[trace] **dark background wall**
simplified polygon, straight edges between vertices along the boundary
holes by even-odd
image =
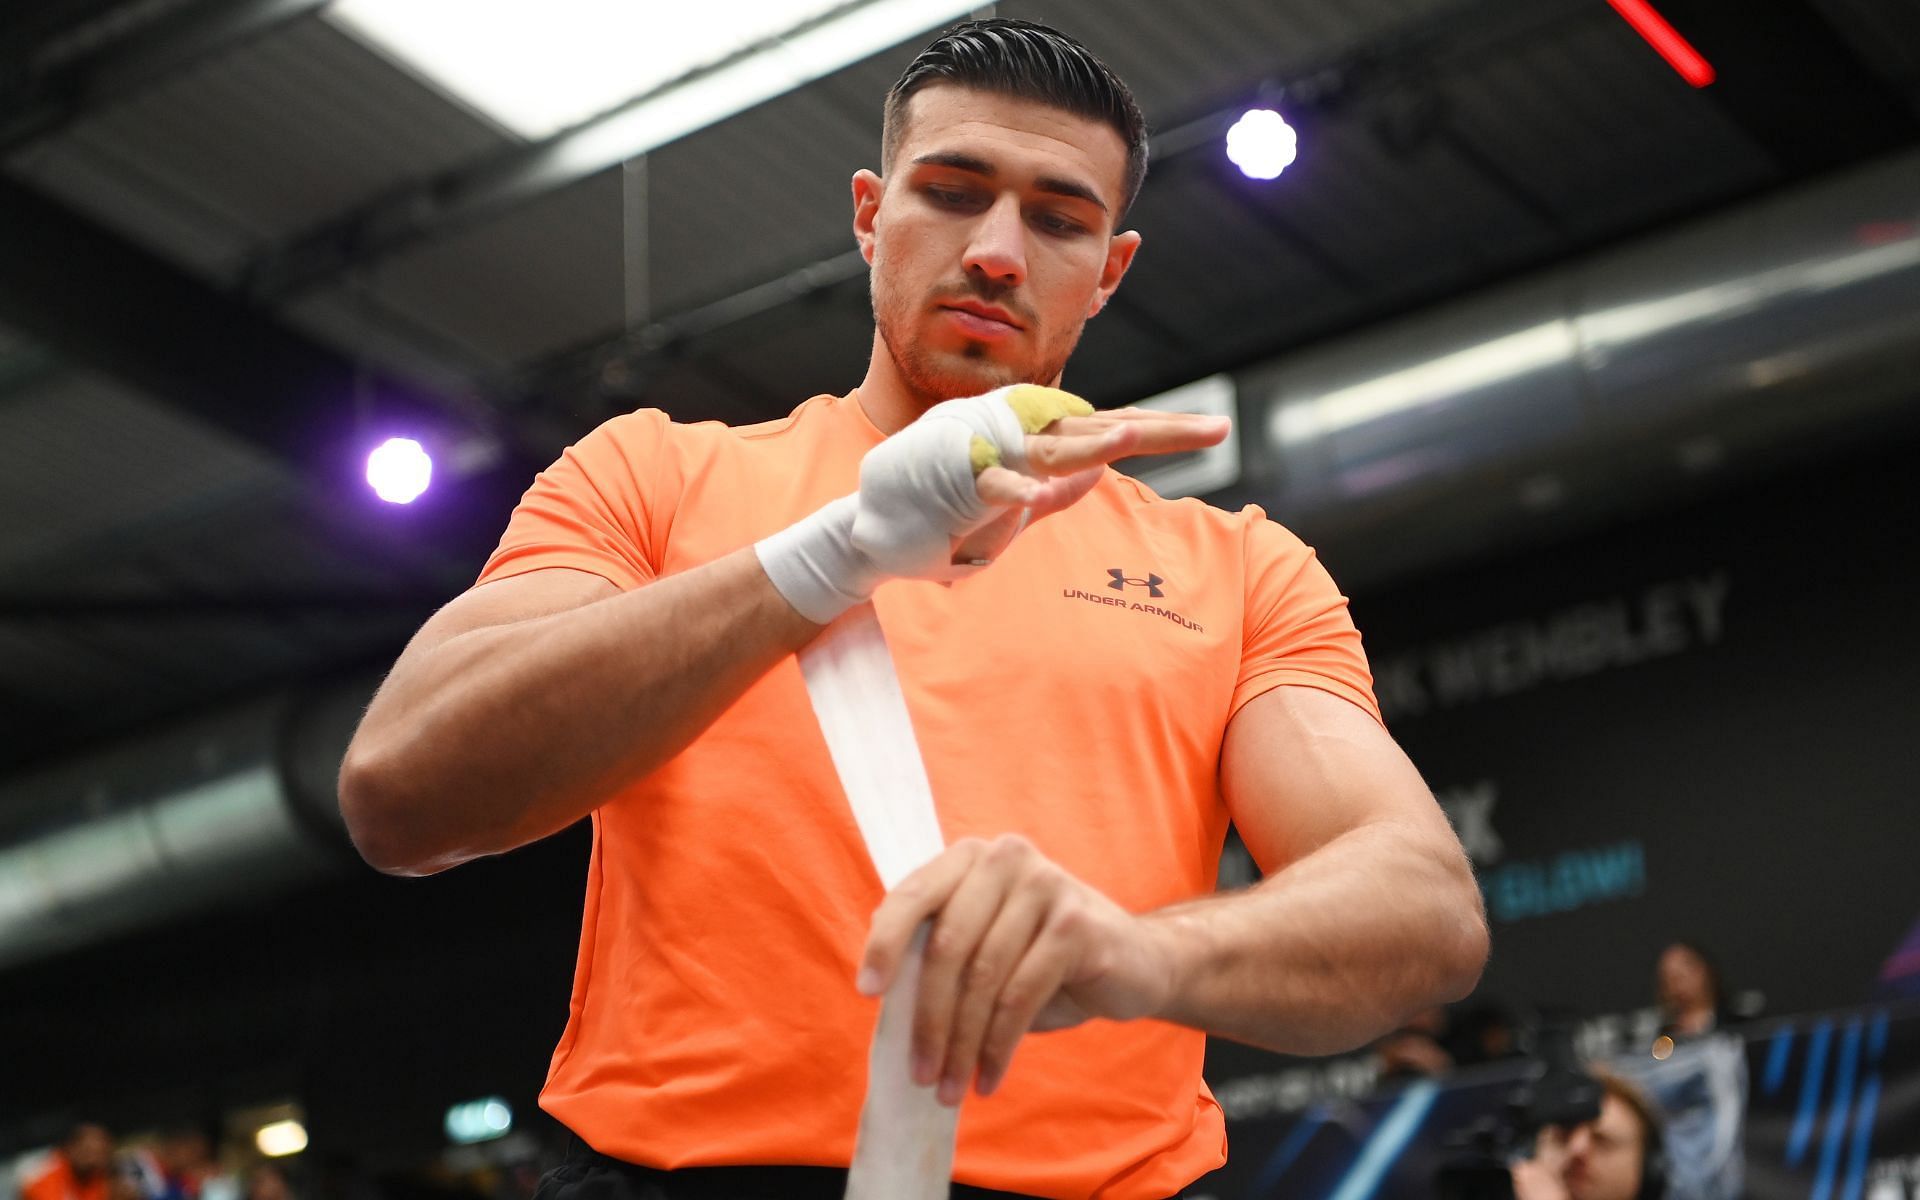
[[[1521,558],[1464,569],[1355,601],[1392,729],[1455,816],[1482,879],[1494,925],[1494,953],[1483,987],[1496,994],[1605,1012],[1649,1003],[1653,960],[1668,939],[1690,937],[1717,954],[1731,987],[1761,990],[1773,1012],[1789,1012],[1865,1000],[1879,967],[1920,913],[1920,801],[1913,772],[1920,642],[1913,445],[1906,442],[1813,471],[1774,476],[1729,496]]]

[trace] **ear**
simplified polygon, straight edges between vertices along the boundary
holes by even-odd
[[[1136,231],[1130,230],[1111,236],[1101,275],[1088,315],[1093,316],[1103,309],[1125,275],[1141,242],[1141,235]]]
[[[862,256],[870,266],[874,260],[877,217],[885,187],[884,180],[871,170],[861,169],[852,176],[851,185],[853,204],[853,231]]]

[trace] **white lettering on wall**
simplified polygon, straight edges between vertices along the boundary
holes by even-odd
[[[1473,783],[1448,788],[1438,792],[1436,798],[1459,838],[1467,855],[1476,866],[1486,866],[1499,862],[1504,852],[1504,843],[1492,823],[1492,814],[1498,798],[1498,786],[1494,780],[1480,780]]]
[[[1571,605],[1540,618],[1500,624],[1432,644],[1411,653],[1381,660],[1375,667],[1376,694],[1388,719],[1469,705],[1717,644],[1723,638],[1730,581],[1724,570],[1706,575],[1656,583],[1639,592]]]

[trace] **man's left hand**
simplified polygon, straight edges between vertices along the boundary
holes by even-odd
[[[873,915],[859,978],[860,991],[877,996],[890,985],[920,924],[932,920],[913,1020],[911,1071],[916,1084],[937,1087],[941,1103],[957,1105],[974,1080],[981,1095],[991,1094],[1003,1079],[1017,1043],[1027,1032],[1068,1028],[1091,1018],[1134,1019],[1160,1011],[1171,994],[1175,972],[1166,928],[1132,914],[1046,858],[1026,839],[1010,834],[991,841],[964,839],[896,885]]]

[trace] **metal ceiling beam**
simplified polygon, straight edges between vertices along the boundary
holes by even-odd
[[[410,187],[404,187],[317,226],[256,258],[244,273],[248,293],[261,300],[283,300],[453,228],[481,220],[614,167],[655,147],[650,144],[634,145],[622,126],[638,110],[751,58],[769,43],[807,33],[841,18],[867,0],[852,0],[847,4],[806,19],[774,39],[752,45],[665,82],[609,110],[537,142],[515,146],[476,163],[467,164]]]
[[[329,0],[204,0],[145,25],[133,25],[98,51],[70,58],[63,55],[35,55],[0,69],[0,78],[12,82],[0,103],[0,153],[9,152],[64,128],[82,116],[159,83],[208,58],[322,9]]]
[[[606,151],[604,129],[628,109],[685,81],[677,80],[614,110],[538,143],[516,148],[395,191],[322,223],[257,257],[244,272],[249,293],[260,300],[282,300],[374,263],[460,225],[494,215],[618,164]],[[1415,68],[1426,69],[1451,47],[1495,44],[1584,8],[1591,0],[1536,0],[1517,16],[1508,0],[1461,0],[1438,13],[1387,33],[1376,46],[1342,54],[1295,74],[1310,90],[1317,80],[1365,71],[1369,78]],[[1222,114],[1214,113],[1154,136],[1153,153],[1159,159],[1184,153],[1201,143],[1193,138],[1196,128],[1210,129]],[[1309,106],[1316,101],[1295,92]]]
[[[495,466],[436,489],[406,509],[379,503],[359,476],[368,435],[391,428],[414,429],[428,443],[455,449],[495,436],[443,400],[367,374],[357,364],[183,273],[153,255],[10,180],[0,177],[0,320],[70,362],[94,368],[290,463],[323,513],[365,536],[432,545],[462,555],[496,535],[512,502],[540,464],[524,461],[505,443]]]

